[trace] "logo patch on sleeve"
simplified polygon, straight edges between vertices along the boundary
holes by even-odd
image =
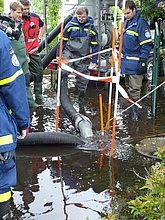
[[[18,60],[15,54],[13,54],[12,57],[12,64],[15,66],[19,66],[20,65]]]
[[[150,38],[151,36],[150,31],[146,31],[148,32],[145,32],[145,37]]]

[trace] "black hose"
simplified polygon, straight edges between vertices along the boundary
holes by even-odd
[[[60,32],[61,28],[61,23],[57,25],[50,33],[47,38],[47,42],[48,44],[50,43],[57,37]],[[43,40],[39,45],[38,52],[39,50],[39,54],[45,47],[45,40]],[[73,14],[68,15],[64,20],[64,26],[71,20],[73,16],[72,15]]]
[[[37,146],[41,147],[47,145],[51,145],[55,146],[64,145],[83,145],[84,142],[78,136],[70,134],[59,132],[36,132],[32,133],[29,133],[25,139],[18,139],[17,146]]]
[[[44,70],[52,60],[56,58],[56,57],[57,43],[50,51],[49,53],[42,58],[43,68]]]
[[[80,133],[81,137],[86,138],[84,139],[93,137],[92,126],[92,124],[89,119],[85,116],[76,111],[72,104],[68,94],[68,88],[67,81],[68,77],[66,76],[64,77],[62,77],[61,84],[61,94],[60,99],[63,110],[67,116],[76,128]]]
[[[52,60],[56,58],[57,43],[50,51],[49,53],[45,55],[42,59],[43,67],[44,70]],[[48,45],[51,42],[57,37],[60,32],[61,28],[61,24],[62,23],[58,24],[55,28],[50,34],[49,36],[48,34],[47,40]],[[72,19],[73,15],[71,14],[67,16],[64,20],[64,26]],[[45,40],[41,42],[38,49],[39,53],[45,48]],[[74,11],[73,9],[73,11],[72,14]]]
[[[61,93],[60,97],[61,105],[63,109],[63,110],[68,117],[74,125],[76,117],[78,115],[80,115],[75,109],[72,104],[68,94],[68,84],[67,86],[68,77],[66,76],[67,77],[62,77],[61,84]]]

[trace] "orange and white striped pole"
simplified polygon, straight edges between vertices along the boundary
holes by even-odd
[[[99,100],[100,114],[100,123],[101,131],[101,135],[104,136],[104,128],[103,115],[103,105],[102,98],[102,94],[99,94]]]
[[[120,70],[121,62],[122,48],[123,38],[124,24],[124,19],[125,5],[125,1],[127,0],[123,0],[122,13],[121,25],[120,29],[120,33],[119,48],[119,56],[118,61],[119,59],[118,66],[118,73]]]
[[[112,39],[112,51],[111,66],[111,71],[110,76],[113,76],[114,68],[114,52],[116,41],[116,35],[117,27],[116,23],[117,17],[117,1],[115,1],[115,5],[114,18],[114,23]],[[106,128],[109,132],[110,128],[110,121],[111,115],[112,95],[112,83],[109,83],[109,98],[108,103],[107,118]]]
[[[120,31],[119,49],[118,65],[119,66],[115,68],[118,68],[117,71],[118,80],[116,84],[115,98],[114,113],[113,125],[112,132],[112,138],[111,143],[110,156],[113,157],[114,155],[115,142],[116,130],[116,123],[117,111],[118,95],[119,90],[120,74],[120,69],[121,59],[122,49],[123,37],[124,21],[125,4],[125,0],[123,0],[122,17]]]
[[[64,21],[61,21],[60,39],[60,50],[59,59],[58,66],[59,64],[58,75],[58,83],[57,94],[57,98],[56,113],[56,132],[58,132],[59,119],[60,109],[60,98],[61,82],[61,70],[62,58],[62,54],[63,38],[63,33],[64,25]]]

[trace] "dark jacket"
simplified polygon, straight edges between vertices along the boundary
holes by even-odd
[[[152,45],[152,40],[150,31],[149,26],[146,20],[141,17],[140,13],[141,12],[137,10],[135,15],[133,19],[131,21],[127,20],[125,20],[124,25],[123,42],[122,51],[123,55],[121,63],[121,73],[124,74],[137,74],[138,72],[139,67],[139,63],[141,60],[145,62],[147,61],[149,53],[150,53],[153,43]]]
[[[98,34],[96,29],[93,23],[95,23],[94,22],[92,18],[88,16],[88,20],[85,23],[81,24],[78,21],[76,17],[72,18],[72,20],[66,24],[63,34],[63,50],[67,49],[73,52],[79,51],[80,55],[84,56],[89,54],[90,52],[90,47],[91,49],[91,53],[99,52],[98,51]],[[87,42],[86,45],[87,49],[85,53],[83,52],[84,48],[79,40],[81,38],[86,38],[89,34],[89,45]],[[92,63],[97,63],[97,56],[93,56],[92,59]],[[61,43],[59,43],[56,54],[56,56],[59,56],[60,50],[59,52],[60,44]],[[68,43],[69,45],[71,41],[73,41],[72,48],[68,46]]]

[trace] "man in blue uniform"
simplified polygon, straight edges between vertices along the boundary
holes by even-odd
[[[73,17],[71,21],[65,26],[63,34],[63,59],[73,59],[82,57],[87,55],[91,52],[93,53],[98,52],[98,34],[96,28],[95,28],[93,19],[89,16],[88,15],[88,10],[86,6],[79,6],[76,10],[75,17]],[[80,109],[83,105],[83,101],[84,95],[86,91],[88,83],[88,80],[79,76],[76,76],[76,80],[79,94],[79,100],[78,100]],[[90,61],[90,59],[85,59],[71,63],[68,64],[76,70],[84,74],[88,75],[90,74],[88,68]],[[97,56],[93,56],[92,59],[92,68],[95,68],[97,64]],[[60,43],[57,49],[56,58],[58,62],[59,59],[59,53]],[[66,76],[70,73],[66,71],[62,71],[62,77]]]
[[[152,40],[150,32],[149,26],[146,20],[141,17],[140,11],[136,10],[135,2],[128,0],[125,5],[125,14],[124,12],[125,17],[124,28],[123,39],[122,52],[123,54],[121,64],[121,73],[126,75],[125,76],[125,84],[128,90],[128,93],[131,98],[135,101],[136,101],[140,98],[141,92],[142,82],[145,74],[147,70],[147,65],[146,63],[150,52],[152,47]],[[138,120],[138,109],[135,105],[131,109],[130,116],[133,122]]]
[[[23,72],[20,66],[17,58],[11,46],[10,41],[7,36],[4,32],[0,30],[0,93],[0,154],[0,219],[6,220],[11,219],[10,215],[9,202],[11,195],[11,191],[10,187],[16,185],[16,177],[15,150],[17,143],[17,137],[23,139],[26,135],[27,130],[30,125],[28,101],[27,102],[26,92],[25,77]]]

